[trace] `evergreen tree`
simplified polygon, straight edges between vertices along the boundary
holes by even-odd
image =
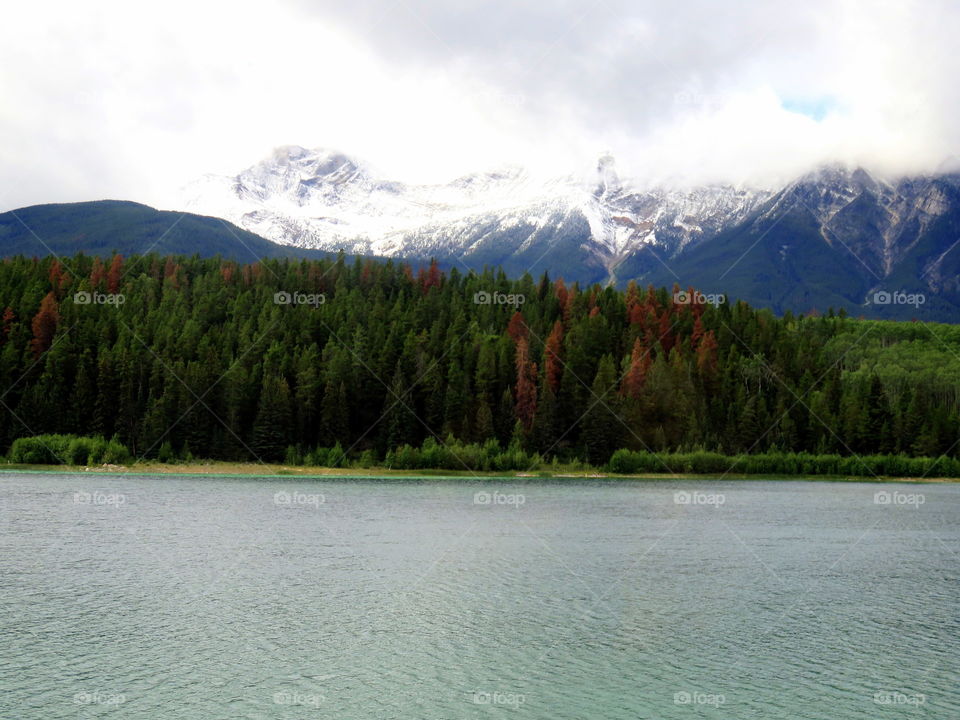
[[[268,375],[264,379],[257,416],[253,426],[251,449],[260,460],[267,462],[278,462],[283,460],[291,437],[292,402],[290,390],[287,382],[284,378],[274,375]]]
[[[608,461],[614,450],[622,446],[620,439],[623,427],[617,415],[619,402],[615,392],[617,381],[613,359],[610,355],[604,355],[601,359],[591,389],[591,406],[584,417],[583,426],[583,438],[589,460],[596,465],[602,465]]]

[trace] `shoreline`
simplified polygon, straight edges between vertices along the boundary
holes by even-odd
[[[152,463],[139,463],[129,466],[114,465],[88,466],[8,464],[0,466],[0,475],[10,473],[118,475],[153,475],[235,477],[325,479],[399,479],[422,480],[461,479],[490,480],[498,479],[523,481],[544,480],[690,480],[698,479],[753,480],[796,480],[830,482],[903,483],[923,484],[960,482],[960,478],[940,477],[920,477],[767,474],[667,473],[622,474],[587,470],[569,470],[522,472],[515,471],[419,470],[399,470],[375,467],[369,468],[340,468],[293,466],[278,464],[238,463],[217,461],[172,464]]]

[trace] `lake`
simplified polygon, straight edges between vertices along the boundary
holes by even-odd
[[[24,720],[70,717],[161,718],[584,718],[597,719],[766,718],[797,719],[960,718],[960,485],[788,481],[432,480],[343,480],[3,473],[0,477],[0,717]]]

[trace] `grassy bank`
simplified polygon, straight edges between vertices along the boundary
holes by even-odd
[[[322,478],[391,478],[401,479],[446,478],[509,479],[523,480],[538,479],[653,479],[669,480],[682,479],[758,480],[763,479],[792,480],[798,479],[834,482],[916,482],[929,483],[960,482],[960,478],[942,477],[803,474],[695,472],[662,472],[618,473],[564,466],[528,472],[514,471],[488,471],[478,472],[462,470],[436,469],[406,470],[382,467],[354,467],[340,468],[218,461],[200,461],[177,463],[164,463],[146,461],[123,465],[107,464],[98,466],[0,463],[0,472],[28,472],[156,475],[160,474],[185,475]]]
[[[211,460],[167,455],[140,460],[114,438],[45,435],[18,439],[12,444],[7,458],[0,458],[0,469],[63,469],[69,472],[125,472],[193,474],[366,477],[646,477],[822,477],[828,479],[925,478],[960,479],[960,459],[952,457],[912,457],[901,455],[848,455],[776,452],[730,455],[700,450],[688,452],[659,452],[618,449],[603,466],[594,466],[576,457],[564,461],[557,457],[548,460],[526,452],[515,442],[503,449],[495,442],[468,445],[452,439],[444,445],[429,439],[420,448],[404,445],[380,458],[370,448],[358,454],[346,452],[338,445],[332,448],[317,448],[304,454],[291,446],[283,463]]]

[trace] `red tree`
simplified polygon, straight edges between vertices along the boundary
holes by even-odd
[[[50,348],[60,318],[56,299],[52,290],[42,299],[39,311],[32,321],[32,327],[34,335],[31,345],[36,358]]]
[[[105,277],[106,273],[102,260],[98,255],[94,260],[90,278],[91,288],[94,290],[98,290]]]
[[[695,348],[698,346],[700,340],[704,334],[704,331],[702,321],[699,315],[696,316],[691,336],[691,346]]]
[[[717,356],[718,344],[713,333],[712,329],[704,335],[697,349],[697,365],[700,372],[706,377],[713,378],[717,371]]]
[[[625,299],[625,304],[629,313],[640,301],[639,296],[639,290],[634,280],[630,280],[627,287]]]
[[[7,306],[4,311],[2,318],[2,335],[0,335],[0,342],[6,342],[12,329],[12,325],[15,318],[15,314],[11,307]]]
[[[420,269],[418,278],[420,285],[422,294],[426,295],[432,287],[440,288],[441,282],[441,276],[437,261],[433,258],[428,270]]]
[[[516,344],[521,339],[527,338],[529,331],[522,313],[519,310],[514,313],[509,322],[507,330],[508,335]]]
[[[631,355],[630,367],[624,378],[621,388],[622,394],[628,398],[635,399],[639,397],[651,362],[650,352],[643,345],[638,337],[634,343]]]
[[[516,358],[516,368],[517,380],[515,394],[515,414],[525,430],[529,430],[532,426],[536,411],[537,395],[536,387],[537,365],[529,362],[529,346],[526,337],[522,337],[517,341]]]
[[[560,355],[563,348],[563,326],[560,320],[556,321],[552,330],[546,341],[545,352],[546,374],[547,380],[551,388],[555,393],[559,391],[563,369]]]
[[[120,282],[122,278],[123,260],[122,255],[116,254],[113,259],[107,275],[107,285],[108,293],[115,294],[119,290]]]
[[[52,287],[55,291],[60,289],[62,282],[62,275],[63,271],[59,260],[55,258],[51,264],[49,271],[49,280]]]

